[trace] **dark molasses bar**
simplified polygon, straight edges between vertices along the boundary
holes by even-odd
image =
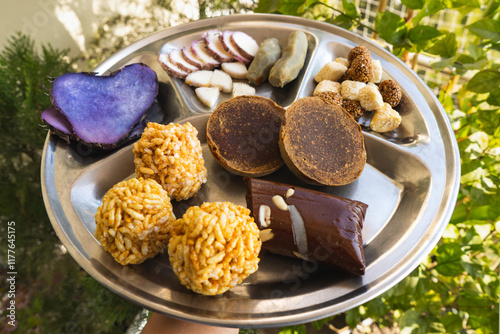
[[[365,261],[361,231],[368,205],[361,202],[340,197],[308,189],[260,179],[245,177],[244,181],[247,189],[246,198],[247,205],[260,229],[271,229],[272,238],[264,242],[262,248],[272,253],[314,261],[338,268],[356,275],[363,275],[365,271]]]

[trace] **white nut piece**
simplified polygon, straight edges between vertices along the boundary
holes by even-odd
[[[260,235],[261,242],[265,242],[271,240],[274,236],[274,234],[271,229],[263,229],[265,230],[261,230],[259,235]]]
[[[261,205],[259,208],[259,218],[260,226],[263,228],[265,228],[269,226],[271,222],[271,209],[269,206],[265,205]]]
[[[293,195],[295,191],[295,189],[293,188],[289,188],[286,193],[285,197],[288,198],[292,196],[293,196]]]
[[[288,211],[288,206],[282,196],[276,195],[272,197],[273,203],[280,209],[284,211]]]

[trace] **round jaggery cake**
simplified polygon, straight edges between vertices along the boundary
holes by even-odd
[[[280,134],[280,150],[284,160],[291,171],[305,182],[322,185],[335,186],[344,185],[352,182],[359,177],[366,163],[366,154],[363,136],[360,125],[349,116],[340,106],[323,102],[319,97],[306,97],[298,100],[288,107]]]
[[[207,144],[214,158],[225,168],[231,172],[243,176],[262,176],[272,173],[281,167],[284,163],[281,156],[278,144],[280,127],[284,116],[284,109],[271,100],[260,96],[238,96],[221,103],[210,115],[207,125]]]

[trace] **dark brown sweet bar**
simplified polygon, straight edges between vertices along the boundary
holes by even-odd
[[[272,253],[293,257],[304,258],[338,268],[356,275],[363,275],[365,271],[365,261],[361,231],[368,204],[308,189],[255,178],[244,178],[247,191],[246,196],[246,203],[260,229],[271,228],[274,238],[264,242],[262,248]],[[295,240],[292,220],[290,211],[276,205],[273,199],[275,195],[281,196],[288,206],[293,205],[301,215],[305,227],[307,242],[307,252],[300,252]],[[270,225],[262,226],[261,221],[266,217],[259,217],[265,211],[260,209],[261,205],[267,205],[270,209]],[[291,192],[289,188],[293,188],[293,194],[287,197]]]

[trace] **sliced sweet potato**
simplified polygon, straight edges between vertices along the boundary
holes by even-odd
[[[218,30],[211,30],[202,34],[202,36],[205,40],[208,53],[222,63],[229,62],[233,60],[233,56],[226,51],[223,47],[221,43],[220,36],[222,33]]]
[[[174,77],[181,79],[185,79],[189,73],[185,71],[178,66],[172,63],[169,58],[167,54],[160,54],[158,58],[158,60],[163,69],[168,73]]]
[[[112,73],[108,76],[98,76],[92,73],[65,73],[54,80],[50,94],[51,101],[54,108],[64,116],[72,127],[75,138],[88,144],[106,148],[113,148],[119,143],[126,139],[136,124],[142,120],[155,101],[158,91],[158,79],[156,73],[146,65],[138,63],[125,66],[120,70]],[[61,119],[53,110],[46,113],[44,119],[55,127]]]
[[[188,73],[190,73],[199,70],[202,68],[191,64],[184,59],[182,55],[182,50],[180,49],[174,49],[169,52],[168,55],[170,62],[172,63],[184,71]]]
[[[259,48],[258,44],[252,37],[245,33],[240,31],[236,31],[231,34],[230,39],[232,43],[241,55],[245,58],[251,61],[255,56]]]
[[[251,60],[247,58],[238,51],[231,38],[233,31],[229,31],[227,30],[222,32],[222,34],[220,38],[221,39],[221,43],[224,49],[234,57],[234,59],[244,64],[248,64]]]
[[[199,59],[205,64],[207,69],[212,69],[218,67],[220,64],[220,62],[212,56],[211,56],[207,50],[206,44],[204,39],[200,40],[198,40],[193,42],[191,45],[191,49],[194,55]]]

